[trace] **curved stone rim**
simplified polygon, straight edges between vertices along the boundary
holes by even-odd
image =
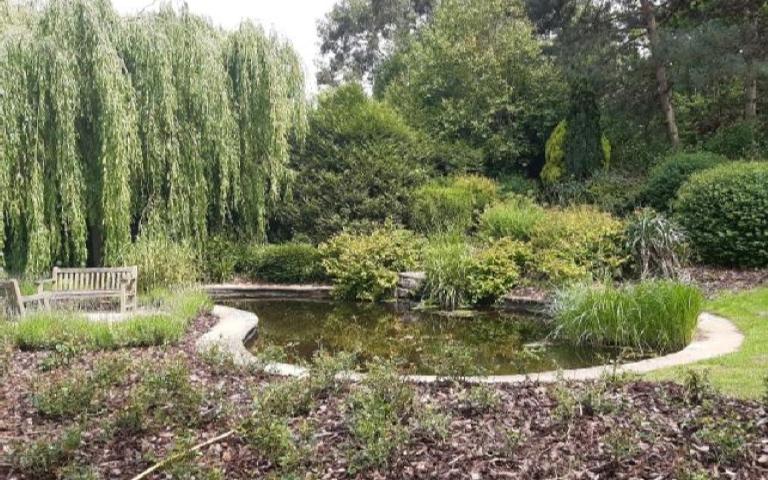
[[[744,340],[744,336],[730,320],[705,312],[700,315],[693,341],[683,350],[663,356],[620,365],[610,364],[586,368],[511,375],[472,376],[463,379],[469,383],[513,384],[527,382],[553,382],[560,379],[569,380],[588,380],[597,379],[606,374],[619,373],[632,373],[641,374],[664,368],[686,365],[738,352]],[[219,318],[219,322],[198,340],[197,347],[200,352],[217,347],[230,354],[235,364],[241,366],[258,366],[258,360],[245,347],[244,342],[251,337],[258,325],[258,318],[255,314],[234,308],[216,305],[211,313]],[[299,377],[308,374],[308,369],[296,365],[280,363],[271,363],[262,367],[266,373],[281,376]],[[404,378],[415,383],[430,383],[440,381],[445,378],[434,375],[405,375]],[[364,374],[350,372],[342,375],[345,379],[356,380],[363,378]]]

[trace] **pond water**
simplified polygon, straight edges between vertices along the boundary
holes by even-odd
[[[361,367],[369,360],[376,357],[395,361],[408,373],[426,374],[445,373],[435,371],[435,365],[446,365],[447,358],[471,358],[478,371],[465,373],[484,374],[511,374],[586,367],[607,363],[627,354],[619,350],[578,347],[553,343],[548,340],[550,329],[541,318],[493,311],[477,312],[461,316],[447,316],[433,312],[417,311],[398,311],[392,305],[284,300],[251,300],[230,302],[231,306],[255,313],[259,318],[258,337],[248,346],[254,353],[283,348],[287,356],[286,362],[302,363],[310,360],[315,352],[321,349],[333,353],[344,351],[356,353]]]

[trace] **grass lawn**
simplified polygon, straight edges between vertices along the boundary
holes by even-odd
[[[746,398],[760,398],[766,391],[765,379],[768,374],[768,287],[735,294],[725,294],[711,301],[705,306],[705,310],[730,319],[741,331],[745,336],[745,340],[740,350],[736,353],[686,366],[661,370],[647,375],[651,379],[668,379],[680,381],[688,370],[708,370],[711,383],[725,394]]]

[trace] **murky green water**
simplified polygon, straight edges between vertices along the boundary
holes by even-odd
[[[622,352],[606,349],[583,348],[553,344],[547,340],[549,329],[541,320],[534,317],[488,312],[475,313],[466,317],[448,317],[434,313],[420,312],[397,312],[391,305],[274,300],[229,302],[234,307],[254,312],[260,319],[258,337],[248,348],[256,352],[270,346],[284,347],[290,363],[310,360],[316,350],[356,352],[362,366],[368,360],[376,357],[396,360],[408,373],[436,374],[431,366],[445,358],[445,352],[461,352],[465,358],[470,354],[479,371],[473,373],[496,374],[530,373],[561,368],[565,369],[592,366],[606,363],[619,357]]]

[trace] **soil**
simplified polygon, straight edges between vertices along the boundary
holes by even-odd
[[[497,406],[482,410],[468,408],[464,398],[470,386],[453,383],[413,386],[419,405],[430,405],[451,417],[445,441],[412,431],[407,439],[398,443],[386,466],[353,473],[349,469],[353,445],[345,415],[345,396],[358,385],[347,384],[337,393],[317,400],[307,419],[312,426],[311,447],[294,477],[282,477],[280,469],[237,434],[206,447],[190,461],[194,465],[219,469],[225,479],[285,478],[328,479],[362,478],[379,479],[603,479],[768,478],[768,413],[763,403],[717,396],[703,387],[609,379],[598,382],[546,385],[534,383],[492,387],[500,401]],[[39,366],[49,353],[12,351],[8,370],[0,383],[0,479],[27,479],[14,466],[14,452],[35,441],[54,438],[67,427],[82,424],[83,437],[72,462],[93,467],[101,479],[130,479],[170,453],[181,440],[192,446],[232,429],[252,413],[253,392],[281,379],[208,362],[195,353],[194,341],[215,322],[212,316],[199,316],[181,345],[107,353],[86,353],[67,366],[43,373]],[[125,405],[141,375],[141,364],[156,370],[170,362],[181,360],[189,366],[191,383],[208,393],[195,426],[178,424],[150,425],[142,432],[117,434],[108,426]],[[98,409],[84,418],[53,421],[40,416],[32,401],[34,386],[79,371],[87,371],[101,357],[124,354],[134,367],[118,387],[110,389]],[[167,470],[147,478],[208,478],[196,473],[171,477]],[[170,408],[175,399],[169,398],[167,405],[156,405],[156,409]],[[294,419],[295,431],[302,419]]]
[[[707,296],[711,297],[720,292],[727,291],[737,292],[763,286],[768,284],[768,269],[730,269],[711,267],[698,266],[684,269],[683,278],[688,278],[702,289]]]

